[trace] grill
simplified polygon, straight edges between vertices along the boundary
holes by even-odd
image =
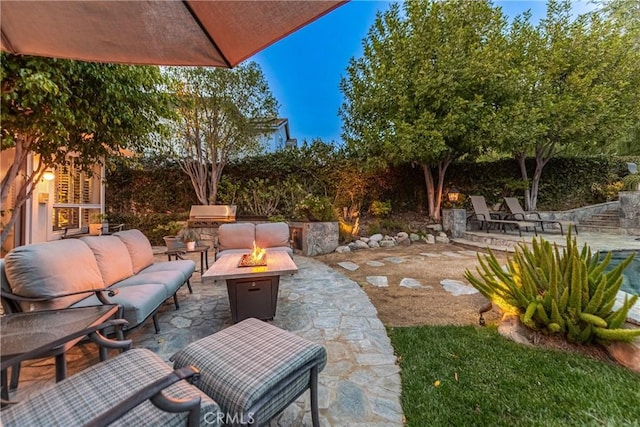
[[[189,219],[187,223],[188,227],[216,227],[223,223],[236,222],[236,205],[194,205],[191,207]]]

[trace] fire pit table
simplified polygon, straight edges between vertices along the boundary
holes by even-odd
[[[285,252],[269,252],[266,256],[266,266],[251,266],[243,267],[239,266],[244,254],[232,254],[226,255],[217,260],[202,276],[202,284],[211,284],[219,280],[226,280],[232,319],[236,323],[249,317],[253,317],[263,320],[269,320],[275,317],[279,286],[279,279],[281,275],[297,273],[298,269],[289,255]]]

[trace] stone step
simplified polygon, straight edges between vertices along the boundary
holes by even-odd
[[[594,215],[586,219],[587,220],[591,220],[610,221],[616,221],[620,218],[618,214],[614,214],[616,215]]]
[[[589,225],[580,223],[578,227],[579,232],[594,232],[598,233],[619,234],[625,234],[620,227],[613,225]]]
[[[613,220],[604,220],[588,219],[578,223],[581,224],[585,224],[590,225],[588,224],[601,225],[618,226],[619,222],[620,222],[619,219]]]

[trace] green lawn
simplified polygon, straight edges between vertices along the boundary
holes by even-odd
[[[402,403],[408,426],[579,426],[592,425],[621,426],[640,426],[640,376],[624,368],[590,359],[580,355],[523,346],[510,341],[499,335],[494,327],[423,326],[407,328],[390,328],[389,333],[396,352],[400,359],[402,386]]]

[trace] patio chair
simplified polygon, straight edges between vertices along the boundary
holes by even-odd
[[[573,225],[576,235],[578,232],[576,224],[572,222],[565,222],[557,220],[549,220],[543,219],[539,213],[534,211],[528,212],[525,211],[520,204],[517,198],[511,197],[505,197],[504,200],[511,214],[510,218],[523,221],[531,221],[540,226],[541,230],[544,231],[544,224],[554,224],[558,225],[562,235],[564,235],[563,224],[568,225],[569,229]]]
[[[519,236],[522,236],[522,228],[529,232],[529,227],[531,227],[537,236],[537,231],[534,222],[522,220],[508,219],[504,219],[500,218],[498,213],[491,213],[483,196],[470,196],[474,212],[472,215],[467,218],[467,222],[471,219],[475,219],[480,222],[481,228],[489,232],[490,225],[497,226],[499,230],[506,232],[505,226],[510,226],[514,227],[518,230]]]

